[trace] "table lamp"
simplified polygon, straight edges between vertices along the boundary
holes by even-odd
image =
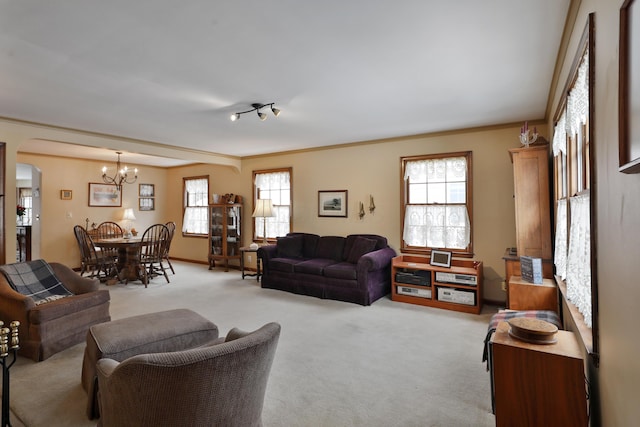
[[[266,218],[275,216],[271,199],[257,199],[255,209],[251,217],[258,218],[262,217],[264,226],[263,231],[263,237],[264,235],[263,243],[267,244]]]
[[[125,232],[123,238],[128,239],[132,237],[132,231],[131,233],[132,226],[132,222],[136,219],[132,208],[126,208],[124,212],[123,219],[124,222],[125,220]]]

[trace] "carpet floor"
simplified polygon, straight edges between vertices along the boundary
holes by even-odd
[[[233,327],[251,331],[274,320],[283,326],[264,401],[263,420],[266,427],[294,426],[492,426],[496,423],[491,408],[489,375],[482,362],[483,341],[490,316],[498,310],[488,306],[480,316],[395,302],[387,296],[367,307],[260,288],[255,279],[241,279],[238,271],[208,270],[206,266],[174,261],[175,274],[168,285],[162,277],[155,278],[146,289],[139,283],[119,284],[108,287],[111,294],[111,315],[114,320],[134,315],[182,307],[191,309],[215,323],[223,336]],[[48,427],[93,426],[97,423],[85,417],[86,395],[79,382],[85,344],[81,343],[38,363],[20,357],[11,370],[11,405],[14,427]]]

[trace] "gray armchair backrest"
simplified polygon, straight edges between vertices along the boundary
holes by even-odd
[[[98,363],[99,399],[101,419],[99,425],[104,427],[115,426],[185,426],[189,425],[226,426],[262,426],[261,417],[266,387],[280,333],[280,324],[270,323],[253,332],[247,333],[237,330],[231,330],[225,342],[195,349],[176,352],[138,355],[119,363],[109,359],[101,359]]]

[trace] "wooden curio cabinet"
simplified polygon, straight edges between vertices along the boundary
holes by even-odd
[[[225,271],[228,271],[229,265],[229,260],[237,259],[239,262],[241,254],[239,249],[241,244],[242,205],[237,203],[232,204],[209,204],[209,269],[215,268],[217,261],[224,263]]]
[[[527,148],[510,149],[509,154],[513,164],[516,231],[516,251],[507,249],[504,255],[506,275],[505,279],[507,286],[507,306],[509,309],[509,291],[508,284],[512,276],[521,276],[520,256],[529,256],[542,259],[543,277],[548,278],[553,278],[553,267],[551,221],[549,167],[549,145],[545,143],[540,145],[533,145]]]

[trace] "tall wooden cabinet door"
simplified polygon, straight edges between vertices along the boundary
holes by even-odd
[[[509,150],[514,170],[514,188],[516,223],[517,252],[519,257],[525,255],[545,259],[552,259],[550,212],[549,161],[548,144]]]

